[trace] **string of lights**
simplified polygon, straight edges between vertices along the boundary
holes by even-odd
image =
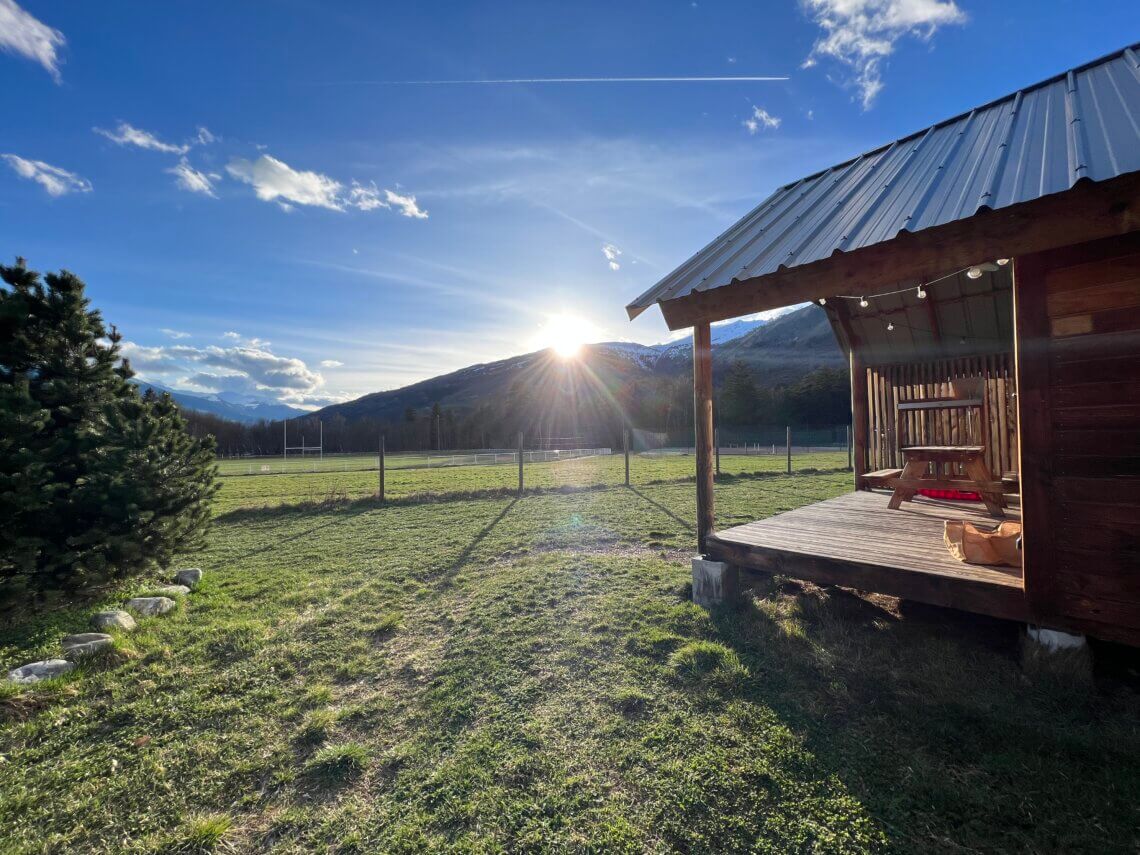
[[[978,279],[986,272],[991,272],[1008,265],[1010,258],[1000,258],[993,262],[986,262],[958,270],[928,282],[922,282],[915,286],[910,286],[874,295],[873,298],[891,296],[916,290],[917,299],[924,299],[928,296],[926,289],[941,282],[958,276],[964,273],[969,279]],[[866,296],[859,295],[835,295],[832,299],[841,299],[857,301],[861,308],[868,308],[870,304]],[[820,305],[826,305],[828,299],[822,297],[817,300]],[[894,330],[893,324],[888,324],[888,330]]]

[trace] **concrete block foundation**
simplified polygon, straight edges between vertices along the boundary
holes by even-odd
[[[740,592],[738,568],[725,562],[709,560],[700,555],[692,558],[692,595],[694,603],[705,608],[710,608],[737,599]]]

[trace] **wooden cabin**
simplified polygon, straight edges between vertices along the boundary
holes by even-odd
[[[783,187],[626,308],[632,318],[656,303],[671,330],[693,328],[699,551],[727,566],[860,589],[1140,645],[1140,56],[1135,45]],[[851,370],[855,492],[742,526],[717,529],[714,504],[713,405],[710,323],[810,301],[823,304]],[[942,540],[946,520],[994,523],[994,512],[1021,524],[1020,567],[964,563],[952,556]],[[978,488],[990,505],[915,493],[927,484]]]

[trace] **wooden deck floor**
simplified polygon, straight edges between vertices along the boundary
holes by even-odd
[[[860,491],[715,533],[707,545],[710,556],[745,568],[823,583],[833,584],[1022,621],[1028,617],[1019,568],[963,564],[952,557],[943,542],[943,524],[946,519],[967,519],[993,525],[982,504],[918,498],[894,512],[887,507],[890,492]],[[1006,519],[1020,519],[1017,508],[1009,508]]]

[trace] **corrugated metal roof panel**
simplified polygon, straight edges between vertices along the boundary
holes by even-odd
[[[913,232],[971,217],[983,208],[997,209],[1068,190],[1082,179],[1101,181],[1140,170],[1140,55],[1136,45],[1018,92],[782,188],[628,306],[635,313],[651,305],[821,260],[837,252],[847,252],[890,240],[903,231]]]

